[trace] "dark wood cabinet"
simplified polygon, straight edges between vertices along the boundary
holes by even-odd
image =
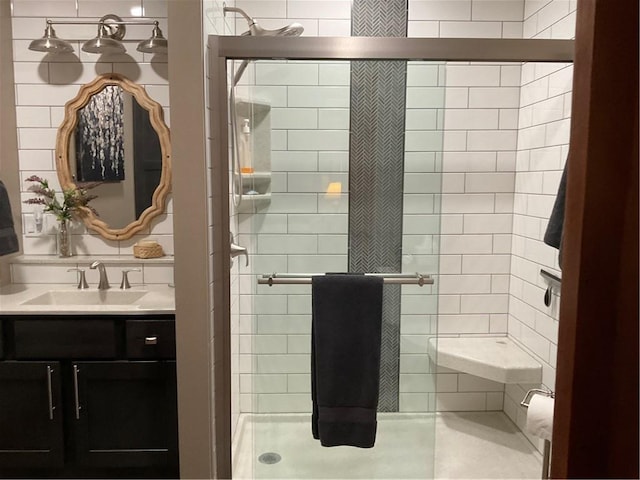
[[[0,363],[0,472],[7,468],[62,467],[64,462],[63,449],[64,445],[63,434],[60,362],[26,362],[5,361]]]
[[[4,358],[0,360],[0,478],[178,478],[177,405],[174,323],[172,315],[148,319],[144,317],[104,316],[99,317],[16,316],[1,317],[0,336]]]
[[[78,401],[74,408],[74,428],[76,439],[76,458],[81,465],[93,467],[108,467],[112,465],[131,467],[158,467],[177,464],[177,439],[175,362],[138,361],[126,362],[75,362],[72,366],[78,393]]]

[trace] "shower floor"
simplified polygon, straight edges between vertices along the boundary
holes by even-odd
[[[488,479],[539,479],[541,474],[541,456],[503,412],[448,412],[433,414],[406,414],[390,413],[378,415],[378,429],[375,448],[361,449],[349,447],[323,448],[310,434],[310,414],[245,414],[241,416],[234,441],[234,479],[445,479],[479,478]],[[273,452],[281,456],[279,463],[264,464],[257,461],[260,455]],[[435,439],[435,459],[432,454]]]

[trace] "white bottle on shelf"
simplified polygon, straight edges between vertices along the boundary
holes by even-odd
[[[252,145],[253,141],[251,133],[250,121],[247,117],[242,120],[240,143],[240,167],[243,174],[250,174],[254,172],[253,163],[253,156]]]

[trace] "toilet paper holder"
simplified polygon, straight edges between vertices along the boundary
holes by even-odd
[[[551,398],[555,398],[555,393],[549,390],[540,389],[534,388],[536,389],[531,389],[527,391],[526,395],[520,403],[521,406],[528,408],[531,398],[534,394],[538,394],[546,396]]]
[[[545,439],[544,442],[543,454],[542,469],[541,480],[548,480],[550,477],[551,444],[551,442]],[[520,405],[529,408],[529,403],[533,395],[538,394],[546,396],[551,398],[555,398],[555,392],[548,390],[535,388],[527,391],[526,395],[520,403]]]

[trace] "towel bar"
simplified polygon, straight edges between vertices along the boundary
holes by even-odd
[[[311,273],[289,274],[285,273],[281,274],[275,273],[270,274],[264,274],[258,277],[258,284],[265,284],[271,286],[275,284],[311,284],[313,276],[322,276],[326,273]],[[430,275],[417,273],[412,274],[394,273],[366,273],[363,275],[383,277],[385,284],[395,284],[418,285],[420,286],[434,284],[434,280]]]

